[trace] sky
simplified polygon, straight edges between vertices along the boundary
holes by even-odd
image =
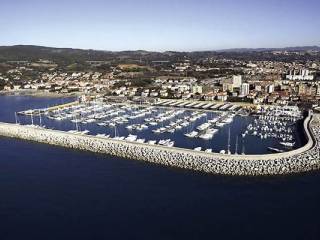
[[[238,48],[282,47],[295,46],[320,45],[320,0],[161,0],[0,0],[0,45],[17,45],[17,44],[104,50],[120,51],[120,50],[183,51],[217,50],[219,49]]]

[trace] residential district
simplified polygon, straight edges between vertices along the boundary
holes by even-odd
[[[303,104],[317,107],[320,97],[320,50],[268,50],[260,52],[252,52],[226,53],[216,52],[182,53],[168,52],[164,53],[134,52],[122,52],[98,56],[94,55],[93,60],[84,58],[68,61],[61,61],[55,54],[53,58],[49,53],[47,58],[36,58],[28,55],[23,57],[16,56],[12,58],[0,55],[0,88],[3,93],[18,93],[32,91],[60,94],[78,94],[114,96],[131,99],[157,99],[162,98],[171,99],[187,99],[228,102],[241,102],[255,104],[268,104],[291,105]]]

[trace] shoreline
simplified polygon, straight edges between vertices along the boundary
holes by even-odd
[[[0,95],[7,96],[25,96],[40,97],[38,98],[44,97],[55,98],[74,97],[78,97],[85,94],[86,93],[81,92],[63,93],[52,92],[48,92],[41,90],[20,89],[18,90],[2,90],[0,91]],[[223,104],[230,104],[240,106],[246,108],[253,108],[257,106],[252,103],[244,102],[234,102],[224,101],[224,102],[216,100],[201,100],[187,99],[183,100],[184,99],[164,98],[158,98],[162,101],[170,100],[174,100],[178,101],[182,100],[189,103],[196,102],[202,103]],[[116,97],[111,95],[108,97]],[[115,96],[120,98],[122,98],[119,96]],[[265,104],[261,104],[259,105],[263,105]]]
[[[39,98],[59,98],[74,97],[78,97],[83,93],[78,92],[70,93],[60,93],[48,92],[37,90],[11,90],[9,91],[0,91],[0,95],[5,96],[29,96]]]

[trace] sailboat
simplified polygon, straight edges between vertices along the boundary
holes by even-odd
[[[124,140],[125,138],[124,137],[120,137],[120,135],[118,138],[117,133],[117,128],[115,125],[114,130],[115,128],[114,135],[113,139],[118,140]]]
[[[238,135],[236,138],[235,154],[236,155],[238,155]]]
[[[67,132],[74,133],[84,135],[88,134],[90,131],[88,130],[81,131],[80,126],[78,124],[78,120],[76,116],[75,117],[74,121],[76,126],[76,130],[71,130]]]
[[[228,145],[227,154],[230,155],[231,155],[230,146],[230,128],[229,126],[228,139]]]
[[[18,119],[16,111],[15,114],[15,123],[18,124]]]
[[[242,138],[242,153],[240,154],[245,155],[245,149],[244,138]]]
[[[33,111],[31,111],[31,126],[34,126],[33,117]]]
[[[193,138],[197,136],[198,134],[198,132],[196,131],[192,131],[193,127],[193,123],[191,123],[189,127],[188,132],[183,135],[190,138]]]
[[[79,130],[77,117],[75,117],[76,130],[78,133]]]
[[[42,126],[42,118],[40,109],[38,110],[39,116],[39,123],[40,127],[44,127],[46,126]]]
[[[67,132],[72,133],[78,133],[79,131],[77,118],[76,115],[73,122],[75,122],[76,128],[76,130],[70,130]]]

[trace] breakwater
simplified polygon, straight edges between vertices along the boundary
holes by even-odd
[[[132,159],[140,160],[168,166],[190,169],[210,173],[232,175],[266,175],[285,174],[320,169],[319,151],[320,119],[318,115],[309,114],[304,123],[305,134],[308,140],[307,144],[301,148],[289,152],[264,155],[226,155],[214,153],[197,152],[192,150],[177,148],[171,148],[155,145],[142,144],[134,142],[128,142],[91,136],[75,134],[67,132],[14,124],[0,123],[0,136],[10,137],[33,141],[76,149],[106,154]]]

